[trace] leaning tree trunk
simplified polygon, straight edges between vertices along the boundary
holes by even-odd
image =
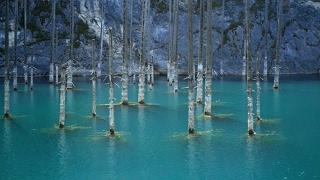
[[[127,0],[124,0],[123,5],[123,16],[124,20],[123,37],[123,53],[122,72],[122,80],[121,78],[122,84],[122,93],[121,91],[122,99],[122,104],[124,105],[128,105],[128,51],[127,53],[128,49],[128,4]]]
[[[277,22],[278,26],[277,33],[276,50],[275,67],[274,82],[273,87],[274,89],[278,89],[279,88],[279,84],[280,68],[279,61],[280,63],[280,54],[281,42],[282,24],[282,0],[280,0],[278,1],[277,14]]]
[[[174,93],[178,92],[178,78],[179,74],[178,69],[178,44],[177,46],[178,40],[178,29],[179,9],[179,2],[180,1],[176,0],[174,2],[174,20],[173,27],[174,25],[173,36],[173,49],[174,53],[173,60],[173,87]]]
[[[197,84],[197,103],[202,103],[203,99],[203,50],[204,44],[203,46],[204,40],[204,1],[206,0],[200,0],[200,23],[199,40],[199,50],[198,61]]]
[[[256,65],[256,116],[258,121],[262,120],[261,119],[261,105],[260,98],[261,94],[260,79],[260,56],[258,52],[258,55]]]
[[[61,78],[60,91],[60,105],[59,122],[59,128],[64,128],[65,122],[65,106],[66,90],[66,71],[65,67],[62,66],[61,69],[60,80]]]
[[[113,80],[112,66],[113,62],[113,54],[112,37],[112,31],[113,30],[109,29],[109,64],[108,70],[109,68],[109,134],[112,136],[116,135],[115,134],[115,128],[114,111],[114,97]]]
[[[4,74],[5,72],[4,85],[4,118],[6,119],[10,119],[10,108],[9,95],[10,97],[9,91],[10,87],[9,76],[9,68],[8,70],[9,62],[9,0],[6,0],[6,11],[5,30],[5,67]]]
[[[268,14],[269,12],[268,8],[269,4],[269,0],[265,0],[264,15],[264,60],[263,73],[264,77],[267,77],[268,71],[268,46],[269,48],[268,41],[268,35],[269,23],[268,16],[269,18]]]
[[[18,22],[19,19],[18,15],[19,17],[18,6],[18,0],[15,0],[15,17],[14,34],[14,59],[13,76],[13,87],[14,91],[17,91],[18,90],[17,83],[18,76],[17,67],[17,36],[18,38],[17,34]]]
[[[254,134],[253,119],[253,99],[252,94],[253,92],[252,87],[253,83],[252,66],[251,48],[250,44],[251,46],[249,23],[249,17],[248,0],[245,0],[245,35],[246,47],[245,51],[246,53],[246,57],[247,77],[247,100],[248,120],[248,133],[249,135],[253,135]]]
[[[96,70],[95,55],[95,49],[94,40],[92,43],[92,116],[95,117],[96,117],[96,84],[97,74]]]
[[[70,44],[70,57],[67,64],[67,89],[72,89],[73,87],[73,69],[72,65],[74,61],[74,0],[72,0],[70,1],[71,17],[71,27]]]
[[[141,13],[142,11],[141,20],[141,50],[139,66],[139,75],[138,92],[138,103],[140,104],[144,104],[144,98],[145,80],[145,60],[144,62],[145,54],[145,27],[144,29],[145,23],[145,4],[146,4],[145,0],[142,0],[141,3]]]
[[[192,1],[194,0],[188,0],[188,77],[189,75],[188,80],[188,130],[189,134],[193,134],[195,133],[194,120],[194,73],[194,68],[193,49],[193,21],[192,23],[193,10]]]
[[[53,0],[52,3],[52,22],[51,39],[51,54],[49,70],[49,83],[53,83],[54,81],[54,68],[55,52],[55,36],[56,20],[56,0]]]
[[[24,80],[25,84],[28,84],[28,77],[27,72],[28,68],[27,61],[28,56],[27,51],[27,46],[26,48],[27,41],[26,37],[27,33],[27,0],[24,0],[24,61],[23,65],[24,73]]]
[[[204,114],[208,116],[211,116],[212,114],[212,87],[211,89],[212,83],[212,63],[213,59],[212,52],[212,9],[212,0],[208,0],[207,9],[207,14],[208,12],[207,19],[207,39],[206,62],[206,66],[205,93],[205,101]]]

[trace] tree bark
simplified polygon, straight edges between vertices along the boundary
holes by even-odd
[[[212,114],[212,87],[211,89],[212,83],[212,63],[213,59],[212,52],[213,54],[212,47],[212,4],[212,0],[208,0],[207,9],[207,14],[208,12],[207,19],[207,41],[206,60],[206,66],[205,93],[205,103],[204,114],[208,116],[211,116]]]
[[[269,22],[268,17],[269,10],[268,5],[269,7],[269,0],[265,0],[264,15],[264,64],[263,73],[264,77],[267,77],[268,73],[268,46],[269,48],[268,42],[268,38]]]
[[[179,10],[179,2],[180,1],[176,0],[174,2],[174,14],[173,33],[173,52],[174,50],[173,57],[173,87],[174,93],[177,93],[178,91],[178,78],[179,74],[178,67],[178,44],[177,46],[178,40],[178,28]]]
[[[140,104],[144,104],[144,100],[145,82],[145,44],[145,27],[144,29],[145,23],[145,4],[146,4],[145,0],[141,0],[141,13],[142,11],[141,20],[141,49],[139,67],[139,74],[138,93],[138,103]]]
[[[128,105],[128,65],[128,25],[128,4],[127,0],[124,0],[123,3],[123,16],[124,20],[123,31],[123,54],[122,73],[122,93],[121,91],[122,99],[122,104],[124,105]]]
[[[27,69],[28,71],[27,65],[28,67],[27,62],[28,64],[27,59],[28,57],[26,43],[27,45],[27,38],[26,40],[27,32],[27,0],[24,0],[24,62],[23,66],[24,72],[24,80],[25,84],[28,84],[28,80]]]
[[[56,75],[55,73],[56,82],[55,80],[57,86],[59,83],[59,67],[57,63],[55,66],[55,71]]]
[[[195,134],[194,117],[194,72],[193,45],[193,16],[193,6],[192,4],[193,0],[188,0],[188,76],[189,74],[188,81],[188,130],[189,134]]]
[[[92,116],[95,117],[96,117],[96,84],[97,74],[96,70],[95,55],[95,49],[94,40],[92,43]]]
[[[9,99],[10,95],[9,88],[10,90],[9,73],[9,68],[8,70],[9,62],[9,0],[6,0],[6,10],[5,29],[5,67],[4,74],[5,72],[4,85],[4,118],[6,119],[10,119],[10,103]]]
[[[261,97],[260,99],[261,94],[260,77],[260,55],[258,52],[258,55],[256,65],[256,116],[258,121],[261,120],[261,103],[260,101]]]
[[[59,128],[64,128],[65,122],[65,106],[66,90],[66,71],[65,67],[62,66],[61,69],[60,80],[61,78],[60,91],[60,102],[59,119]]]
[[[197,77],[197,103],[201,104],[203,100],[203,59],[204,35],[204,1],[206,0],[200,0],[200,23],[199,28],[200,26],[199,36],[199,40],[198,65],[197,70],[198,68]]]
[[[115,133],[115,128],[114,111],[114,97],[113,80],[112,64],[113,62],[113,54],[112,37],[112,31],[113,30],[109,29],[109,62],[108,66],[109,72],[109,133],[110,135],[114,135]]]
[[[274,89],[278,89],[279,88],[279,84],[280,68],[280,54],[281,42],[282,24],[282,0],[280,0],[278,1],[277,10],[277,23],[278,27],[277,32],[276,51],[275,66],[274,82],[273,87]]]
[[[14,91],[17,91],[18,90],[17,81],[18,77],[17,64],[17,42],[18,44],[17,37],[18,39],[17,33],[18,23],[19,17],[17,16],[19,16],[18,12],[19,14],[18,0],[15,0],[15,17],[14,34],[14,59],[13,76],[13,87]]]
[[[100,78],[101,76],[101,67],[103,52],[103,39],[104,23],[104,10],[102,2],[101,5],[101,20],[100,35],[100,45],[99,60],[97,66],[97,78]]]
[[[49,70],[49,83],[53,83],[54,81],[54,69],[55,53],[55,36],[56,20],[56,0],[52,0],[52,22],[51,39],[51,54]]]
[[[73,69],[72,65],[74,61],[74,0],[70,0],[71,19],[71,26],[70,43],[70,57],[67,64],[67,89],[72,89],[73,87]]]

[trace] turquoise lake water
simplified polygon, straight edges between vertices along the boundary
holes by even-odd
[[[19,84],[19,91],[11,93],[11,111],[14,117],[13,121],[0,121],[0,179],[320,179],[320,78],[316,76],[302,78],[294,77],[282,78],[280,82],[280,90],[275,92],[272,88],[272,78],[262,83],[262,93],[261,98],[263,123],[255,124],[256,135],[252,137],[247,137],[247,126],[246,85],[244,81],[227,78],[213,81],[213,111],[216,116],[212,119],[202,119],[202,106],[197,105],[196,114],[196,129],[201,135],[187,138],[187,89],[181,89],[177,96],[171,93],[164,78],[156,78],[155,90],[147,90],[145,100],[148,106],[116,106],[115,111],[116,129],[122,137],[116,138],[109,138],[105,136],[108,125],[108,110],[106,106],[100,105],[108,103],[108,89],[105,83],[99,81],[97,91],[97,109],[98,119],[90,119],[91,109],[91,84],[89,80],[80,80],[75,83],[77,87],[74,91],[67,92],[66,107],[67,114],[66,121],[66,128],[62,130],[57,129],[59,104],[59,94],[58,87],[47,84],[45,80],[35,80],[35,90],[30,92],[25,84]],[[129,98],[131,102],[137,101],[137,85],[130,85]],[[0,86],[0,107],[3,108],[3,80]],[[116,87],[116,102],[120,101],[120,88]],[[186,87],[188,83],[180,81],[180,88]]]

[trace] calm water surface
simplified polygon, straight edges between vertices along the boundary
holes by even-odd
[[[115,106],[116,129],[120,132],[121,138],[111,139],[105,136],[108,125],[108,109],[104,104],[108,103],[108,91],[106,83],[98,82],[98,96],[97,119],[90,119],[91,107],[91,83],[85,80],[77,81],[75,90],[67,92],[66,109],[67,113],[65,130],[60,130],[55,127],[58,121],[59,95],[58,87],[48,84],[43,80],[37,80],[34,91],[29,91],[25,85],[19,83],[19,91],[11,93],[11,111],[15,118],[11,121],[0,121],[0,179],[320,179],[320,118],[320,86],[319,77],[312,77],[300,78],[292,77],[281,80],[280,91],[272,91],[272,82],[262,82],[262,114],[263,122],[255,125],[256,136],[251,138],[246,135],[247,126],[246,115],[246,85],[243,81],[231,79],[215,80],[213,84],[213,110],[215,117],[211,120],[202,118],[202,106],[198,106],[196,111],[196,128],[200,135],[196,137],[188,138],[187,133],[187,89],[183,89],[176,95],[171,94],[164,78],[157,78],[154,90],[146,90],[146,97],[147,106],[133,106],[127,107]],[[137,85],[131,85],[129,92],[129,99],[133,102],[137,100]],[[0,91],[0,107],[3,107],[3,83],[1,80]],[[120,88],[116,87],[116,102],[120,101]],[[187,82],[180,82],[180,88],[187,87]]]

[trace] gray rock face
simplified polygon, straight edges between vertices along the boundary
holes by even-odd
[[[308,0],[293,1],[289,0],[284,0],[283,28],[283,36],[281,48],[281,73],[316,73],[320,66],[320,2]],[[113,28],[114,36],[115,70],[119,72],[122,58],[122,0],[75,0],[76,11],[75,40],[75,53],[77,70],[82,73],[84,69],[90,68],[91,58],[91,50],[89,44],[92,39],[96,39],[98,44],[102,17],[104,20],[104,31],[103,35],[104,45],[103,60],[107,62],[107,28]],[[223,61],[224,72],[228,74],[241,74],[243,50],[243,36],[244,6],[241,0],[237,1],[226,1],[225,10],[225,17],[222,16],[222,6],[218,3],[214,4],[213,26],[214,52],[214,69],[218,72],[220,68],[220,61]],[[28,53],[36,55],[35,64],[39,73],[47,73],[49,69],[51,18],[51,6],[50,1],[36,0],[30,1],[28,8]],[[253,56],[255,60],[258,53],[263,54],[266,48],[268,52],[269,71],[271,74],[275,53],[275,39],[277,30],[276,13],[276,0],[269,3],[269,12],[268,47],[263,43],[264,1],[256,0],[251,0],[250,6],[251,34]],[[151,22],[149,43],[150,47],[150,56],[154,59],[156,69],[161,72],[166,72],[166,64],[168,57],[168,22],[169,18],[167,0],[154,0],[151,4]],[[68,58],[68,42],[70,27],[70,15],[69,0],[59,0],[57,7],[57,27],[58,37],[57,62],[65,62]],[[179,68],[181,73],[185,73],[187,65],[187,22],[186,5],[183,0],[179,2],[179,33],[178,40]],[[133,55],[130,63],[132,67],[133,61],[138,62],[141,36],[140,31],[140,1],[135,0],[133,8],[133,26],[132,30],[133,42]],[[199,10],[195,2],[194,17],[194,40],[195,58],[197,60],[199,28]],[[18,52],[19,59],[23,59],[23,21],[22,6],[20,6],[20,18]],[[1,2],[1,18],[0,35],[1,53],[3,53],[4,43],[4,4]],[[11,56],[13,53],[13,30],[10,34]],[[104,13],[100,13],[103,5],[105,9]],[[221,46],[222,39],[225,43],[222,49]],[[10,16],[13,23],[13,10]],[[13,3],[11,9],[14,10]],[[102,68],[104,73],[106,68]],[[224,28],[224,34],[221,33]],[[97,55],[99,50],[97,47]]]

